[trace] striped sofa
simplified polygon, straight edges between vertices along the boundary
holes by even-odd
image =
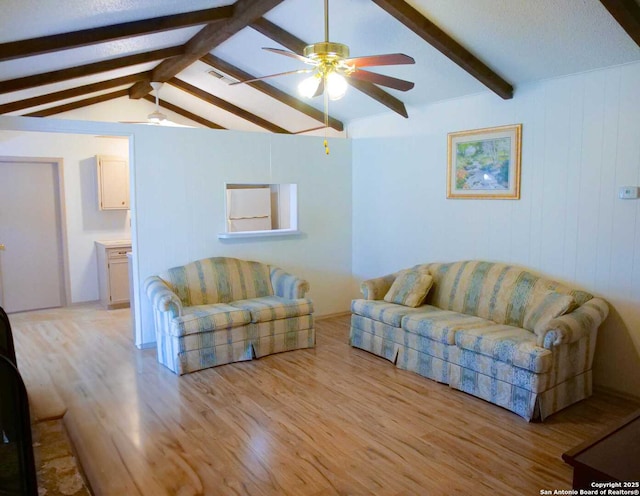
[[[528,420],[543,420],[549,415],[592,395],[592,366],[598,328],[609,312],[606,302],[583,291],[575,290],[515,266],[481,261],[464,261],[452,263],[435,263],[416,266],[412,270],[427,271],[434,279],[423,305],[414,308],[384,301],[386,295],[399,273],[365,281],[360,285],[365,299],[353,299],[350,335],[350,344],[390,360],[400,368],[411,371],[484,399],[514,412]]]
[[[216,257],[196,261],[183,266],[175,267],[158,276],[150,276],[145,281],[145,289],[154,311],[158,361],[179,375],[210,367],[245,360],[285,351],[313,347],[315,343],[312,301],[303,297],[310,287],[307,282],[280,269],[262,263],[223,257]]]

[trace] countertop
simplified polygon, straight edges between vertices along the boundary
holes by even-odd
[[[128,248],[130,249],[132,244],[130,240],[102,240],[100,241],[95,241],[95,243],[101,245],[106,248]]]

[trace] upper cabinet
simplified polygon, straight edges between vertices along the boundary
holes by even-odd
[[[99,207],[102,210],[130,209],[129,167],[128,160],[120,157],[100,156],[96,156],[97,166]]]

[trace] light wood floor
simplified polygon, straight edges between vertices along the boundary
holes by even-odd
[[[29,387],[30,371],[48,372],[68,409],[64,420],[95,495],[313,495],[497,495],[539,495],[541,489],[570,489],[571,469],[560,460],[563,452],[632,412],[639,405],[600,393],[551,417],[545,424],[530,424],[514,414],[414,374],[396,369],[392,364],[348,345],[348,316],[317,321],[317,347],[215,368],[178,377],[155,362],[155,350],[138,350],[132,345],[129,310],[104,311],[92,305],[12,315],[19,365]]]

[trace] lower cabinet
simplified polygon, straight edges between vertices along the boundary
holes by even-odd
[[[131,241],[96,241],[100,300],[103,305],[109,309],[129,307],[130,302],[128,261],[127,253],[131,251]]]

